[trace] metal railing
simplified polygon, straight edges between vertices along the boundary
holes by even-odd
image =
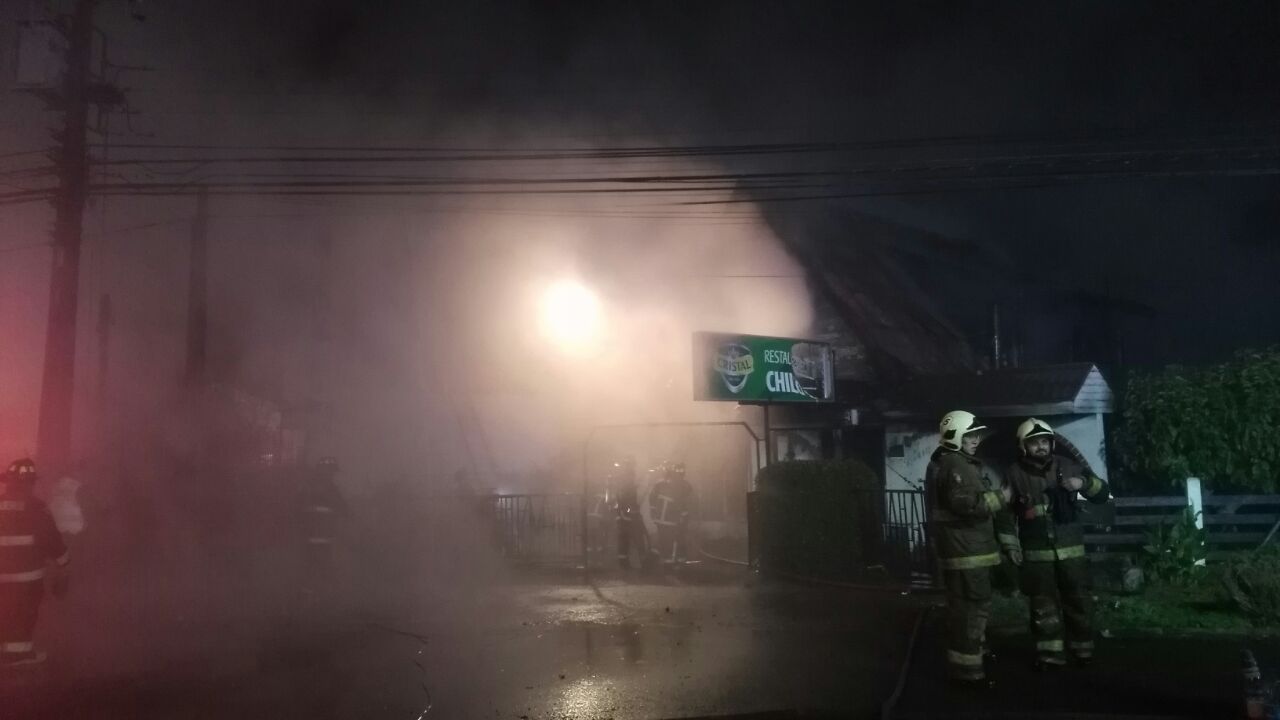
[[[590,537],[592,556],[608,557],[613,538],[611,518],[588,517],[588,533],[583,533],[580,494],[517,494],[493,495],[485,498],[495,542],[504,557],[525,561],[580,562],[583,556],[582,537]],[[920,581],[931,575],[933,570],[926,533],[924,492],[915,490],[866,490],[865,502],[857,503],[859,517],[849,517],[863,538],[862,546],[867,555],[862,561],[867,565],[880,565],[890,576],[905,581]]]
[[[517,494],[493,495],[486,498],[490,505],[495,541],[504,556],[512,559],[570,561],[582,558],[581,495],[568,493],[563,494]]]
[[[883,490],[883,514],[880,519],[881,535],[880,560],[890,575],[906,580],[920,581],[930,577],[934,570],[930,554],[927,532],[925,496],[922,490]]]

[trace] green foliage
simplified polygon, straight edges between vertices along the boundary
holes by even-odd
[[[1204,600],[1189,600],[1181,593],[1170,589],[1163,592],[1154,592],[1139,596],[1117,597],[1104,597],[1098,606],[1096,621],[1098,625],[1113,630],[1163,631],[1200,630],[1235,632],[1244,632],[1254,627],[1248,619],[1218,599]]]
[[[1229,596],[1239,610],[1252,617],[1257,622],[1273,625],[1280,624],[1280,547],[1267,547],[1231,560],[1225,566],[1222,579]]]
[[[1164,523],[1154,526],[1148,531],[1146,542],[1143,548],[1145,555],[1145,571],[1150,579],[1180,585],[1189,583],[1202,573],[1204,567],[1196,566],[1197,562],[1205,559],[1207,552],[1206,544],[1207,534],[1205,530],[1196,526],[1196,515],[1188,507],[1178,519],[1171,523]]]
[[[855,459],[834,461],[795,461],[779,462],[765,468],[757,478],[758,493],[755,499],[760,535],[759,553],[765,568],[821,577],[839,579],[856,577],[865,566],[870,546],[879,540],[879,479],[869,467]]]
[[[843,460],[791,461],[776,462],[762,469],[757,477],[757,488],[766,493],[791,491],[821,495],[840,495],[860,491],[876,490],[880,488],[879,477],[864,463],[855,459]]]
[[[1199,477],[1216,486],[1268,493],[1276,491],[1280,476],[1280,349],[1245,351],[1230,362],[1198,368],[1172,366],[1158,373],[1130,376],[1123,393],[1121,418],[1113,439],[1119,465],[1128,478],[1149,479],[1165,485],[1178,485],[1188,477]]]

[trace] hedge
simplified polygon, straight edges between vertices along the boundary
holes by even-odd
[[[1198,477],[1221,490],[1240,490],[1267,493],[1276,492],[1280,478],[1280,349],[1240,352],[1232,361],[1205,367],[1170,367],[1156,373],[1131,375],[1122,396],[1122,414],[1114,437],[1120,468],[1133,486],[1146,481],[1168,486],[1182,484],[1187,477]]]
[[[881,498],[879,478],[868,466],[857,460],[785,461],[768,466],[758,474],[755,502],[759,536],[757,547],[762,568],[830,579],[856,579],[870,561],[880,534],[879,519]]]

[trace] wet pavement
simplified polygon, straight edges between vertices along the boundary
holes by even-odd
[[[1030,637],[1025,634],[992,636],[992,644],[998,659],[988,665],[988,675],[998,683],[993,691],[981,692],[953,687],[945,679],[941,626],[943,613],[934,611],[920,636],[907,682],[893,717],[901,720],[1001,718],[1243,718],[1240,649],[1250,647],[1273,680],[1280,669],[1280,648],[1275,639],[1215,638],[1099,638],[1097,660],[1089,667],[1070,666],[1054,673],[1034,672]]]
[[[420,718],[597,718],[790,717],[799,709],[817,716],[874,717],[893,686],[916,609],[896,594],[856,592],[782,584],[759,584],[742,570],[709,572],[709,568],[679,578],[604,577],[588,587],[575,575],[522,574],[483,584],[424,583],[411,598],[342,613],[338,619],[313,623],[258,618],[229,623],[198,653],[160,664],[114,670],[76,664],[74,642],[67,643],[44,670],[4,682],[3,717],[110,718]]]
[[[66,719],[272,718],[414,720],[421,718],[495,719],[880,717],[881,703],[894,691],[916,617],[939,597],[762,581],[742,569],[708,562],[674,578],[612,572],[585,584],[577,571],[512,570],[500,563],[460,562],[416,574],[397,564],[348,578],[355,592],[326,616],[303,621],[257,576],[182,592],[180,578],[167,577],[160,590],[127,596],[105,594],[88,573],[67,601],[48,604],[39,639],[52,653],[46,668],[0,678],[0,720]],[[1033,673],[1026,635],[994,635],[996,692],[977,694],[953,689],[944,679],[939,612],[934,610],[920,634],[894,718],[1238,718],[1242,696],[1238,653],[1245,640],[1102,639],[1096,666],[1046,675]],[[1280,651],[1274,639],[1248,642],[1271,678],[1280,677]],[[361,596],[363,587],[379,588],[377,595]],[[135,577],[129,587],[148,587]]]

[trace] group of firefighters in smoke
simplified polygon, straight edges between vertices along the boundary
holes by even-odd
[[[46,659],[45,653],[37,649],[34,642],[35,625],[47,588],[56,598],[65,594],[69,586],[68,565],[70,557],[68,544],[49,507],[34,494],[39,476],[35,462],[25,457],[11,463],[0,476],[0,670],[38,665]],[[350,512],[336,482],[338,464],[334,458],[323,457],[304,474],[295,503],[299,567],[297,609],[305,614],[326,602],[333,583],[335,543],[340,523]]]
[[[69,547],[48,506],[34,494],[39,475],[35,463],[29,459],[15,460],[0,477],[0,669],[40,664],[46,657],[34,645],[34,633],[39,610],[48,588],[56,597],[65,593],[68,586]],[[644,523],[634,460],[628,457],[615,462],[607,493],[593,512],[593,542],[603,546],[604,513],[616,522],[618,563],[628,568],[633,547],[646,568],[660,562],[684,563],[688,554],[689,525],[695,497],[681,464],[668,464],[649,470],[654,479],[648,494],[648,517],[657,528],[656,539],[651,540]],[[340,525],[351,513],[335,479],[340,469],[334,457],[323,457],[304,473],[295,502],[298,550],[297,609],[304,614],[322,609],[332,598],[335,567],[335,550]]]
[[[1084,666],[1093,661],[1094,647],[1089,576],[1078,499],[1098,504],[1107,502],[1111,495],[1107,483],[1089,471],[1085,462],[1055,453],[1056,432],[1039,418],[1026,419],[1016,430],[1020,456],[1007,470],[1001,483],[992,482],[975,453],[986,429],[970,412],[953,411],[941,418],[939,447],[931,459],[925,478],[931,523],[947,592],[947,667],[952,679],[980,687],[991,687],[983,664],[994,657],[986,645],[986,631],[993,595],[992,572],[1006,560],[1017,568],[1023,590],[1029,599],[1032,635],[1035,643],[1037,670],[1050,670],[1066,665],[1068,656]]]
[[[1019,569],[1023,588],[1029,598],[1037,667],[1046,670],[1066,665],[1068,655],[1084,665],[1092,660],[1094,648],[1087,564],[1077,499],[1103,504],[1111,497],[1107,484],[1075,459],[1055,454],[1055,432],[1047,423],[1031,417],[1016,429],[1020,454],[999,483],[991,481],[976,453],[985,429],[970,412],[953,411],[942,418],[939,447],[929,462],[926,484],[931,525],[947,591],[947,661],[951,678],[988,687],[984,663],[992,657],[985,643],[993,591],[992,573],[1005,559]],[[38,475],[31,459],[14,461],[0,478],[0,666],[35,664],[44,658],[32,643],[38,612],[47,584],[55,596],[66,592],[69,551],[48,507],[33,494]],[[685,562],[688,555],[689,527],[696,499],[681,463],[664,464],[650,471],[653,479],[648,495],[648,517],[658,531],[652,542],[644,522],[634,460],[628,456],[614,463],[606,494],[598,496],[590,515],[591,546],[603,550],[609,519],[616,523],[617,562],[630,569],[632,548],[640,554],[642,565]],[[349,512],[335,481],[339,466],[333,458],[323,458],[309,472],[300,494],[303,603],[311,603],[331,582],[337,523]]]
[[[617,559],[621,568],[630,569],[633,548],[639,554],[642,567],[652,567],[657,562],[680,565],[688,560],[689,525],[694,509],[694,490],[686,477],[684,464],[678,463],[665,463],[648,471],[652,480],[647,499],[649,518],[656,528],[656,538],[651,539],[644,521],[634,458],[626,456],[613,463],[605,494],[596,496],[589,514],[590,545],[597,551],[603,550],[606,543],[608,521],[615,522]]]

